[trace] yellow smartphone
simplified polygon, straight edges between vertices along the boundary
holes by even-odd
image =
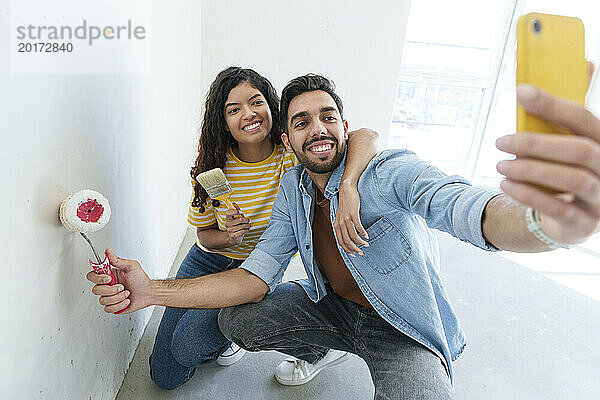
[[[517,31],[517,85],[527,83],[538,87],[554,95],[571,100],[583,105],[589,82],[587,62],[585,58],[585,41],[584,26],[581,20],[577,18],[539,13],[530,13],[519,17]],[[571,134],[566,128],[551,123],[527,113],[521,106],[517,105],[517,131],[560,134]]]

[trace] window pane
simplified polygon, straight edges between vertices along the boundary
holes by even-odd
[[[497,28],[505,9],[504,1],[458,0],[449,1],[431,0],[417,0],[412,2],[406,35],[406,41],[415,41],[475,47],[487,47],[495,41]]]
[[[491,51],[489,48],[480,48],[418,42],[405,42],[402,59],[402,68],[409,70],[412,69],[418,69],[425,71],[449,73],[485,75],[490,71]]]
[[[475,125],[483,94],[483,89],[479,88],[462,87],[445,85],[423,84],[411,82],[400,82],[398,86],[397,95],[392,126],[390,131],[389,146],[393,148],[400,147],[410,149],[427,161],[441,168],[448,174],[461,173],[465,159],[459,155],[466,154],[471,143],[473,130]]]
[[[458,0],[450,2],[435,0],[419,0],[411,2],[411,9],[407,28],[402,65],[403,69],[423,68],[423,70],[462,73],[474,73],[480,75],[487,75],[490,71],[491,50],[497,41],[497,33],[506,7],[504,2],[483,2],[479,0]]]
[[[508,154],[497,150],[495,146],[496,139],[505,135],[515,133],[516,127],[516,33],[512,32],[509,39],[503,64],[499,76],[495,94],[491,104],[488,118],[473,175],[473,183],[490,187],[498,187],[502,177],[496,170],[496,164],[501,160],[513,158]]]

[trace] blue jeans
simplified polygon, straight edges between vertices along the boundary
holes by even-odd
[[[224,337],[219,329],[217,320],[219,309],[187,309],[167,307],[160,322],[152,354],[149,359],[151,379],[160,387],[164,389],[173,389],[184,383],[192,377],[198,365],[215,359],[230,346],[231,342]],[[202,251],[195,243],[189,251],[178,271],[177,278],[185,278],[201,276],[238,267],[243,262],[220,255]]]
[[[260,302],[225,308],[219,313],[219,327],[227,338],[249,351],[276,350],[312,363],[318,359],[320,354],[328,348],[351,352],[363,358],[368,366],[375,388],[375,399],[420,400],[449,400],[453,398],[451,382],[444,361],[430,350],[402,333],[379,316],[375,310],[350,301],[335,294],[327,283],[327,295],[317,303],[310,300],[301,287],[292,281],[278,286]]]

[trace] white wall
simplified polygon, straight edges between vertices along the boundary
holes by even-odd
[[[10,10],[3,1],[0,13],[0,114],[2,187],[0,241],[3,264],[1,268],[0,312],[3,316],[0,338],[0,397],[14,399],[114,399],[151,309],[129,316],[106,315],[90,292],[91,284],[85,279],[90,248],[80,236],[65,231],[56,219],[59,203],[70,193],[85,188],[95,189],[109,198],[113,213],[110,223],[101,231],[90,235],[99,249],[109,246],[122,257],[140,259],[150,276],[161,277],[166,275],[186,229],[186,215],[189,196],[189,169],[195,153],[196,126],[200,105],[200,4],[191,0],[178,2],[177,8],[160,1],[150,2],[153,31],[149,30],[151,74],[11,74],[8,62]],[[52,2],[54,14],[80,18],[72,6],[83,7],[91,21],[98,7],[107,12],[107,5],[62,0]],[[115,63],[134,62],[129,52],[111,54]],[[114,7],[115,16],[131,18]],[[32,13],[39,2],[31,1]]]
[[[335,1],[311,0],[282,2],[278,1],[260,2],[252,5],[245,0],[224,0],[220,1],[204,1],[202,11],[202,87],[206,90],[219,71],[230,65],[249,67],[270,79],[279,92],[291,78],[310,72],[319,73],[333,79],[344,104],[344,115],[352,129],[367,127],[375,129],[383,135],[387,135],[392,117],[402,49],[410,4],[410,0],[350,1]]]

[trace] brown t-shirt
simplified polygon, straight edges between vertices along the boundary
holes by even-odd
[[[329,216],[330,208],[330,203],[328,199],[324,197],[320,190],[316,187],[316,203],[312,225],[314,255],[321,268],[321,272],[326,276],[334,292],[344,298],[367,307],[372,307],[359,288],[357,284],[344,262],[338,249]]]

